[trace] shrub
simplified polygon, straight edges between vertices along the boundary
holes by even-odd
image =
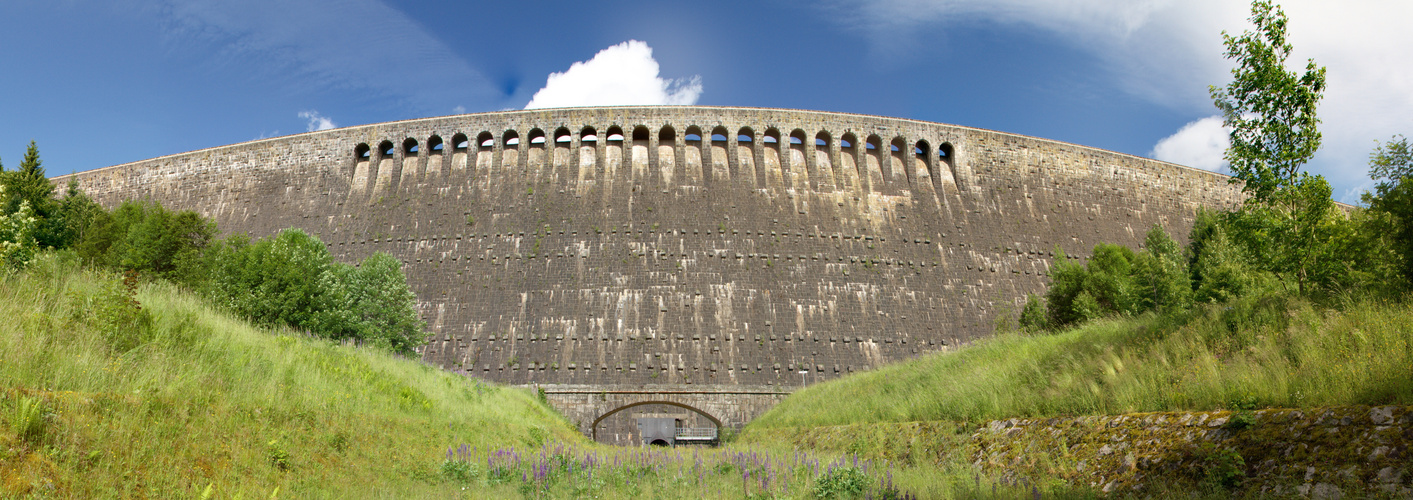
[[[27,202],[21,202],[17,211],[9,214],[0,214],[0,270],[18,270],[27,265],[33,258],[38,248],[38,244],[35,238],[35,233],[38,226],[38,220],[33,214]],[[0,198],[4,197],[4,186],[0,186]]]
[[[812,492],[815,498],[823,499],[838,498],[856,498],[862,495],[872,481],[862,470],[852,467],[839,467],[831,470],[817,478]]]
[[[1241,454],[1234,449],[1226,448],[1220,448],[1210,443],[1203,443],[1196,451],[1196,466],[1195,471],[1198,475],[1199,483],[1206,488],[1212,490],[1230,490],[1238,486],[1245,476],[1245,461]]]

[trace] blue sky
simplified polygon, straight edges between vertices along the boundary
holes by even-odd
[[[521,108],[529,104],[662,103],[796,108],[895,116],[1027,134],[1220,170],[1221,131],[1206,86],[1228,82],[1230,63],[1222,58],[1220,32],[1245,30],[1248,4],[1224,0],[852,0],[719,2],[461,2],[434,0],[135,1],[17,0],[0,6],[0,160],[13,169],[30,139],[36,140],[51,175],[330,126],[349,126],[403,119]],[[1413,1],[1284,2],[1299,63],[1310,56],[1329,68],[1330,89],[1320,110],[1326,145],[1307,168],[1330,179],[1337,199],[1353,202],[1368,185],[1366,159],[1376,140],[1413,132],[1413,36],[1405,31]]]

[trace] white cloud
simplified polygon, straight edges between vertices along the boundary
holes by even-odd
[[[1221,31],[1237,34],[1249,28],[1249,2],[1216,0],[828,0],[841,19],[864,31],[874,48],[906,59],[923,30],[945,34],[947,25],[981,22],[1043,30],[1099,58],[1120,90],[1191,116],[1205,116],[1214,112],[1206,86],[1226,84],[1232,62],[1223,58]],[[1363,0],[1348,2],[1313,0],[1281,0],[1288,19],[1289,42],[1296,48],[1289,65],[1300,70],[1308,57],[1328,68],[1328,89],[1319,110],[1324,141],[1321,150],[1307,166],[1309,172],[1326,175],[1338,194],[1367,180],[1367,157],[1374,139],[1384,139],[1396,133],[1413,133],[1413,50],[1413,30],[1407,29],[1407,19],[1413,18],[1413,3],[1405,0]],[[1357,201],[1357,196],[1345,195],[1341,201]]]
[[[338,127],[330,118],[321,115],[316,111],[310,110],[298,113],[298,117],[308,121],[306,130],[310,132],[328,130]]]
[[[1224,151],[1230,145],[1229,129],[1223,126],[1223,118],[1219,116],[1212,116],[1188,123],[1177,132],[1159,141],[1150,154],[1156,159],[1216,172],[1227,164],[1224,159]]]
[[[464,106],[460,105],[456,105],[452,110],[454,114],[464,114],[468,111],[467,110]]]
[[[702,91],[700,77],[696,76],[683,80],[664,79],[659,77],[659,65],[652,55],[652,49],[645,42],[631,40],[603,49],[588,61],[576,62],[565,72],[550,74],[544,87],[534,94],[526,109],[561,107],[619,105],[694,105]]]

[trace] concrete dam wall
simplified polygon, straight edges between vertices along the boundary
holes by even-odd
[[[422,358],[454,371],[505,383],[532,384],[795,387],[967,342],[991,333],[997,311],[1018,310],[1027,292],[1041,292],[1058,249],[1081,260],[1100,241],[1137,247],[1152,224],[1160,224],[1181,240],[1199,206],[1231,207],[1241,195],[1225,176],[1143,158],[1032,137],[905,119],[793,110],[701,107],[615,107],[499,112],[382,123],[235,144],[73,174],[85,191],[110,208],[125,199],[148,198],[213,217],[223,232],[263,237],[294,226],[325,240],[336,259],[352,263],[380,250],[400,258],[432,335]]]

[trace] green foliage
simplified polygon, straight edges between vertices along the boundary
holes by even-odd
[[[439,481],[431,465],[425,478],[409,473],[408,463],[440,455],[449,440],[485,449],[520,444],[530,439],[529,428],[538,428],[542,439],[582,443],[586,437],[526,391],[480,383],[375,349],[354,348],[289,332],[255,328],[165,280],[139,280],[135,297],[151,321],[141,328],[142,346],[122,353],[108,345],[100,323],[91,317],[110,283],[123,281],[109,270],[83,265],[59,252],[41,252],[27,268],[0,281],[0,317],[8,318],[0,332],[0,413],[1,469],[17,464],[42,464],[44,474],[57,488],[46,495],[61,498],[154,497],[200,497],[210,484],[210,498],[267,498],[276,487],[288,498],[361,498],[373,491],[394,498],[500,498],[504,493],[474,482],[468,485]],[[44,407],[25,411],[27,426],[14,426],[16,402],[22,394]],[[26,496],[23,486],[8,475],[0,497]],[[20,442],[15,428],[41,426],[42,438]],[[281,461],[290,473],[278,473]]]
[[[41,444],[45,439],[52,411],[42,399],[25,395],[18,395],[12,402],[8,417],[8,423],[12,431],[23,441],[33,444]]]
[[[1198,462],[1197,473],[1200,484],[1211,490],[1230,490],[1236,488],[1245,477],[1246,464],[1240,453],[1230,448],[1220,448],[1210,443],[1202,443],[1195,452]]]
[[[291,455],[278,439],[268,441],[266,445],[266,455],[271,465],[280,471],[287,471],[291,466]]]
[[[1397,404],[1413,404],[1413,325],[1413,305],[1369,297],[1352,298],[1334,311],[1289,292],[1240,297],[1225,303],[1196,305],[1190,309],[1104,319],[1050,335],[999,335],[960,350],[921,357],[803,388],[748,425],[747,435],[788,426],[829,426],[868,422],[963,421],[1068,415],[1109,415],[1135,412]]]
[[[1020,328],[1026,331],[1036,332],[1048,329],[1048,320],[1042,298],[1033,294],[1027,294],[1027,300],[1022,310],[1018,320]]]
[[[861,497],[871,484],[872,478],[858,468],[850,467],[840,467],[829,471],[816,479],[812,492],[814,497],[820,499],[848,499]]]
[[[323,243],[301,230],[288,229],[271,238],[251,243],[238,237],[227,242],[228,247],[214,253],[211,292],[218,301],[237,313],[261,325],[285,325],[335,339],[351,338],[347,316],[340,307],[346,304],[338,278],[332,269],[332,258]]]
[[[1239,36],[1223,34],[1227,57],[1238,61],[1232,72],[1234,80],[1224,88],[1210,87],[1211,94],[1231,130],[1231,144],[1225,153],[1234,174],[1233,182],[1243,182],[1243,190],[1251,195],[1236,222],[1253,257],[1271,271],[1295,282],[1300,292],[1329,285],[1331,266],[1321,253],[1333,204],[1328,183],[1321,177],[1301,172],[1301,166],[1313,156],[1321,142],[1315,110],[1325,88],[1325,69],[1309,59],[1304,74],[1287,71],[1284,64],[1293,49],[1286,39],[1287,19],[1280,8],[1268,0],[1256,0],[1251,10],[1256,32],[1247,31]]]
[[[130,271],[120,279],[107,279],[99,282],[99,290],[91,303],[92,319],[104,341],[116,353],[125,353],[141,345],[149,340],[152,318],[141,306],[136,298],[137,282],[136,275]]]
[[[365,259],[358,268],[334,261],[326,246],[318,239],[298,229],[288,229],[271,238],[254,242],[239,236],[227,239],[204,259],[212,277],[205,288],[211,296],[234,311],[262,325],[285,325],[333,340],[357,340],[409,356],[425,342],[425,325],[415,307],[415,296],[408,286],[399,261],[387,254],[379,252]]]
[[[1228,238],[1225,226],[1215,213],[1200,211],[1190,236],[1191,273],[1195,287],[1194,300],[1201,303],[1224,302],[1254,292],[1266,282],[1265,275],[1251,266],[1244,250]]]
[[[1145,311],[1184,307],[1191,302],[1191,288],[1186,260],[1179,245],[1159,226],[1154,225],[1145,239],[1145,250],[1137,253],[1121,245],[1101,244],[1095,246],[1093,255],[1087,264],[1068,262],[1060,251],[1059,262],[1052,271],[1052,284],[1046,295],[1048,324],[1056,328],[1079,323],[1114,314],[1132,315]]]
[[[342,304],[339,308],[349,314],[345,318],[354,337],[405,355],[413,355],[415,348],[425,344],[425,325],[416,309],[416,298],[409,287],[399,261],[389,254],[378,252],[366,258],[357,268],[341,264],[332,264],[330,277],[336,281],[327,286],[341,288],[336,294],[341,295]]]
[[[1302,180],[1299,169],[1319,148],[1321,136],[1317,129],[1316,107],[1325,89],[1325,70],[1310,59],[1303,74],[1287,71],[1285,64],[1293,49],[1286,36],[1287,19],[1281,8],[1268,0],[1257,0],[1252,3],[1250,20],[1257,31],[1246,31],[1237,37],[1223,32],[1226,57],[1237,62],[1232,71],[1233,79],[1224,89],[1212,85],[1209,90],[1216,105],[1223,113],[1226,126],[1231,127],[1231,145],[1225,153],[1237,180],[1244,182],[1243,187],[1259,203],[1270,203],[1279,192],[1293,187]]]
[[[1159,225],[1153,225],[1145,239],[1145,251],[1137,254],[1133,269],[1135,284],[1139,291],[1137,310],[1160,310],[1185,307],[1191,303],[1191,284],[1186,260],[1181,247]]]
[[[88,261],[120,269],[132,270],[186,283],[204,279],[205,273],[198,262],[203,254],[212,244],[216,231],[215,223],[191,211],[172,212],[154,201],[126,201],[110,214],[101,211],[89,213],[92,207],[83,207],[84,201],[74,201],[75,210],[81,216],[87,213],[89,220],[77,245],[77,252]]]
[[[34,256],[38,248],[38,243],[34,236],[40,220],[34,216],[27,201],[22,201],[15,212],[7,213],[0,213],[0,271],[12,271],[20,269],[26,266]],[[0,185],[0,198],[4,197],[6,190],[5,186]]]
[[[440,467],[440,472],[443,477],[450,481],[460,484],[468,483],[479,477],[479,470],[472,464],[468,461],[462,460],[449,459],[443,461]]]
[[[1387,142],[1380,144],[1371,155],[1370,177],[1378,182],[1374,193],[1364,193],[1363,200],[1375,214],[1377,220],[1371,221],[1375,234],[1387,235],[1389,245],[1395,252],[1395,265],[1401,273],[1404,287],[1413,282],[1413,148],[1406,137],[1396,136]]]

